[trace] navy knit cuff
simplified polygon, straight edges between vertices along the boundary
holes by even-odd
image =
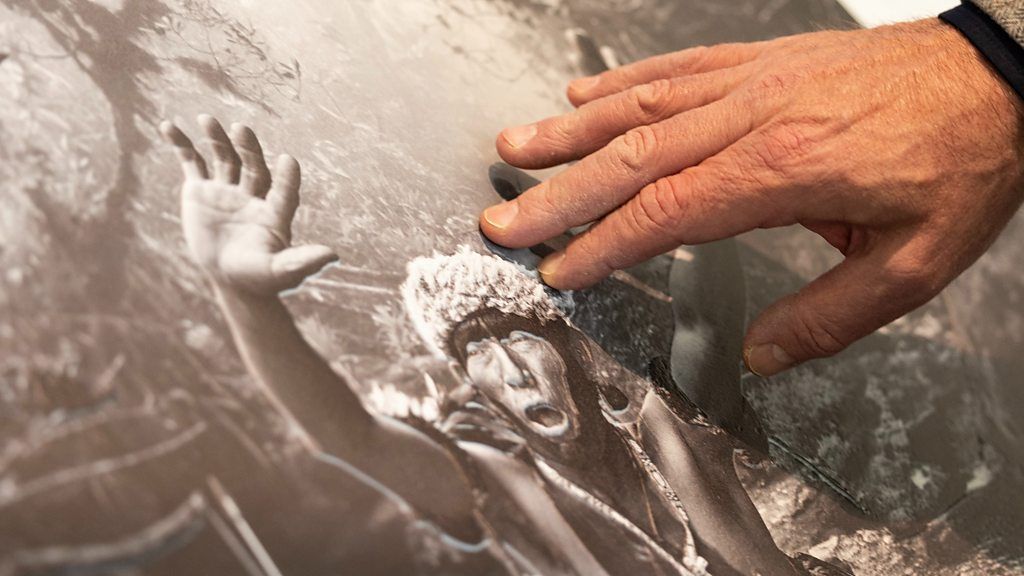
[[[974,45],[1020,97],[1024,98],[1024,49],[1001,26],[982,10],[968,1],[964,1],[962,5],[940,14],[939,18],[958,29],[972,45]]]

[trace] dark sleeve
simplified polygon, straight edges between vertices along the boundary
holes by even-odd
[[[1024,49],[1010,32],[1018,30],[1024,17],[1024,1],[999,0],[995,2],[987,2],[1001,8],[1010,3],[1013,9],[1008,12],[1000,11],[994,12],[1001,17],[998,22],[991,14],[974,3],[966,1],[959,6],[941,14],[940,18],[956,28],[975,46],[1018,95],[1024,98]],[[993,10],[986,3],[986,8]]]

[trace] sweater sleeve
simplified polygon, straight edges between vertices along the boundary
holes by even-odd
[[[961,5],[940,15],[941,19],[958,29],[982,54],[1018,95],[1024,98],[1024,0],[965,0]]]
[[[986,14],[1020,45],[1024,45],[1024,1],[1020,0],[974,0],[973,4]]]

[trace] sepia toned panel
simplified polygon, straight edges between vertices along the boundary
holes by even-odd
[[[814,363],[768,382],[740,373],[738,348],[745,319],[833,263],[829,248],[799,231],[761,231],[728,243],[680,249],[578,294],[552,294],[532,274],[540,250],[508,252],[482,241],[475,222],[481,209],[530,185],[530,176],[494,163],[493,138],[503,126],[567,111],[562,88],[570,78],[660,52],[705,43],[762,39],[849,22],[837,4],[821,1],[378,0],[269,2],[185,0],[0,0],[0,419],[0,575],[31,574],[609,573],[723,574],[790,563],[843,573],[1013,574],[1022,572],[1021,444],[1019,375],[1021,270],[1019,218],[996,247],[940,298],[830,361]],[[211,282],[198,249],[223,247],[188,235],[222,223],[196,218],[172,147],[160,139],[159,122],[169,118],[211,159],[199,113],[253,127],[269,159],[287,151],[301,163],[301,204],[267,236],[274,251],[305,244],[325,244],[339,259],[278,296],[234,294]],[[238,189],[213,186],[219,202]]]

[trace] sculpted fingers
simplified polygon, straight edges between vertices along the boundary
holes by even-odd
[[[267,196],[267,200],[281,216],[283,222],[290,223],[299,205],[299,192],[301,180],[300,166],[296,159],[287,154],[283,154],[278,157],[275,167],[272,186]]]
[[[239,182],[240,186],[249,193],[258,197],[265,197],[271,185],[271,174],[266,162],[262,148],[255,134],[250,128],[238,123],[231,125],[231,140],[241,160],[241,172]]]
[[[481,229],[493,242],[510,247],[525,247],[534,245],[559,235],[570,228],[591,222],[607,214],[628,200],[647,184],[700,163],[729,146],[744,135],[749,126],[741,114],[720,102],[677,115],[665,121],[635,128],[551,179],[527,191],[518,198],[487,209],[481,219]]]
[[[683,112],[709,104],[724,97],[751,75],[751,71],[746,65],[734,68],[681,78],[655,80],[585,104],[573,112],[541,121],[532,125],[509,128],[499,135],[496,146],[500,156],[510,164],[523,168],[545,168],[581,158],[596,151],[618,136],[635,127],[659,122]]]
[[[228,184],[238,184],[241,165],[241,160],[226,132],[217,120],[210,115],[200,114],[197,119],[204,132],[213,152],[213,173],[215,179]]]
[[[593,76],[578,79],[570,83],[567,93],[569,100],[576,106],[616,93],[631,87],[652,82],[656,80],[673,78],[713,71],[740,65],[755,59],[770,45],[771,41],[764,42],[725,44],[708,47],[701,46],[645,59]]]
[[[206,179],[208,175],[206,165],[202,156],[196,151],[192,142],[179,128],[169,121],[164,120],[160,125],[160,133],[165,141],[173,146],[180,163],[186,179]]]

